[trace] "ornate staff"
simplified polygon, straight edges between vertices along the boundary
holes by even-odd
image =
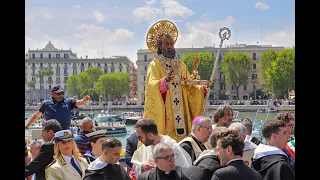
[[[213,88],[214,80],[215,70],[216,72],[218,62],[220,55],[220,51],[222,47],[223,41],[227,39],[228,41],[231,36],[231,32],[229,28],[225,27],[221,28],[220,27],[219,35],[220,39],[221,39],[219,47],[216,58],[214,63],[214,67],[211,76],[210,81],[208,87],[209,87],[208,90],[207,95],[204,102],[202,114],[204,114],[206,110],[206,108],[209,98],[210,94],[210,90]]]

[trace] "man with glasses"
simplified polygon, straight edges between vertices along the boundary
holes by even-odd
[[[288,156],[290,166],[294,172],[295,170],[295,157],[294,153],[295,147],[294,148],[295,142],[293,136],[294,135],[295,117],[291,114],[288,112],[281,112],[283,113],[279,113],[275,118],[275,120],[278,120],[284,122],[286,126],[286,128],[290,137],[288,140],[287,147],[281,150]]]
[[[242,138],[238,134],[235,130],[229,130],[229,131],[221,133],[217,135],[217,139],[216,154],[219,157],[221,166],[226,166],[219,169],[214,172],[211,180],[232,180],[239,179],[258,180],[262,180],[262,176],[256,171],[247,166],[242,159],[243,151],[245,144]]]
[[[192,164],[191,159],[187,152],[173,139],[170,136],[166,135],[159,134],[157,129],[157,125],[154,120],[146,118],[138,120],[134,127],[138,138],[143,144],[142,146],[135,151],[132,157],[133,168],[131,170],[130,174],[137,177],[141,172],[150,170],[156,167],[153,156],[152,157],[152,152],[154,148],[157,144],[163,144],[163,143],[171,145],[173,149],[174,153],[180,155],[177,157],[176,164],[182,167],[190,167]]]
[[[68,129],[70,129],[71,120],[72,116],[72,112],[70,111],[76,107],[82,106],[86,104],[90,99],[90,96],[86,95],[83,99],[79,100],[74,100],[69,98],[65,98],[64,95],[64,91],[60,86],[56,86],[51,89],[51,94],[52,98],[44,101],[42,105],[38,111],[33,115],[25,127],[25,129],[28,129],[28,127],[35,123],[41,116],[42,115],[44,115],[45,119],[56,119],[61,125],[63,130]]]
[[[193,163],[199,156],[203,151],[209,149],[209,147],[206,142],[207,142],[212,132],[212,126],[211,122],[207,117],[201,116],[197,116],[192,122],[192,127],[191,131],[192,131],[190,135],[179,142],[180,145],[190,156]]]
[[[176,166],[176,165],[175,161],[179,154],[175,154],[173,149],[172,146],[164,143],[160,143],[155,146],[152,153],[153,154],[153,158],[157,168],[153,168],[153,169],[143,173],[138,176],[138,180],[181,180],[188,179],[183,175],[182,171],[182,169],[180,166]]]

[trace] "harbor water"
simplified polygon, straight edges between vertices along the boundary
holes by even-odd
[[[245,118],[243,117],[248,117],[252,120],[256,118],[257,120],[261,120],[263,122],[273,119],[278,113],[259,113],[257,116],[256,112],[239,112],[238,117],[238,119]],[[114,137],[118,139],[122,142],[122,148],[125,148],[126,146],[126,138],[130,136],[131,134],[135,132],[133,125],[127,125],[127,134],[117,135],[112,135],[112,137]],[[25,117],[28,117],[28,119],[36,112],[34,111],[25,111]],[[100,112],[101,111],[94,111],[95,116],[94,120],[97,117]],[[124,113],[120,111],[117,111],[112,113],[119,114]],[[208,117],[210,116],[210,113],[208,112],[204,115]],[[25,135],[27,135],[29,134],[28,130],[26,130]],[[91,112],[83,112],[86,114],[87,114]],[[77,121],[80,122],[81,120]],[[292,112],[293,114],[295,113],[293,112]]]

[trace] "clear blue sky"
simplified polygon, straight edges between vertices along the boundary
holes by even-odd
[[[230,28],[232,32],[232,36],[229,41],[224,41],[227,45],[236,43],[253,44],[260,44],[278,46],[291,46],[295,44],[295,4],[294,0],[263,0],[258,1],[250,0],[153,0],[146,1],[140,0],[57,0],[52,1],[34,0],[26,0],[26,33],[25,38],[26,46],[26,50],[31,49],[43,48],[50,40],[55,47],[61,49],[68,49],[71,47],[73,51],[77,53],[79,57],[87,55],[91,58],[109,57],[115,55],[121,55],[128,56],[131,60],[135,62],[137,58],[136,54],[138,49],[147,48],[145,41],[146,34],[151,25],[157,21],[163,19],[167,19],[172,21],[177,25],[179,33],[178,41],[174,47],[201,47],[214,44],[218,45],[219,41],[218,36],[219,28],[226,26]]]

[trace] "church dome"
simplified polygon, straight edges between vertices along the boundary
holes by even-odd
[[[55,48],[53,44],[52,44],[50,40],[49,42],[45,47],[44,49],[52,49],[57,50],[57,48]]]

